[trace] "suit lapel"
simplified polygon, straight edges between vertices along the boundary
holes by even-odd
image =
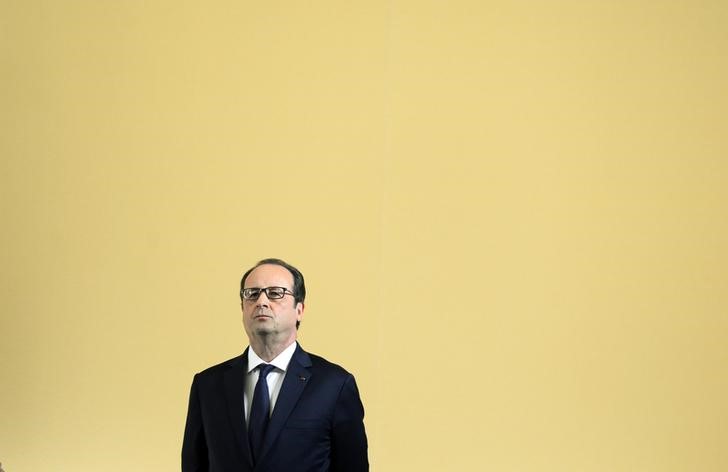
[[[232,428],[235,433],[235,437],[238,447],[237,449],[242,452],[242,460],[248,462],[252,467],[252,457],[250,451],[245,418],[244,399],[244,392],[246,373],[248,363],[247,348],[242,355],[233,361],[233,365],[224,374],[225,393],[229,418]]]
[[[290,362],[285,376],[268,425],[265,436],[260,459],[263,460],[278,436],[310,379],[311,375],[309,368],[311,364],[310,358],[298,344]]]

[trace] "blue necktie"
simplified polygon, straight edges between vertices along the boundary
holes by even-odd
[[[268,364],[261,364],[258,366],[259,372],[259,377],[254,392],[249,419],[249,424],[248,429],[251,451],[255,463],[259,457],[264,437],[270,414],[270,399],[266,376],[276,367]]]

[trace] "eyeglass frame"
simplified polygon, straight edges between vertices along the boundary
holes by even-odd
[[[283,299],[286,295],[290,295],[295,297],[295,294],[287,288],[278,286],[271,286],[269,287],[260,288],[258,287],[252,287],[244,288],[240,290],[240,295],[243,300],[248,301],[254,301],[258,300],[261,294],[265,293],[267,298],[270,300],[278,300]],[[270,289],[283,289],[283,295],[279,297],[271,297],[269,293]],[[245,296],[245,292],[249,290],[258,290],[258,295],[254,298]]]

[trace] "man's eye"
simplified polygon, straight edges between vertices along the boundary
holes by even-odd
[[[268,294],[269,294],[271,298],[282,298],[286,292],[282,289],[278,288],[272,288],[268,290]]]

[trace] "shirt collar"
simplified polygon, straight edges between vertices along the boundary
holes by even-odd
[[[261,364],[270,364],[274,366],[279,370],[285,372],[295,351],[297,346],[297,342],[293,342],[276,357],[270,362],[266,362],[257,355],[251,346],[249,346],[248,353],[248,367],[247,372],[250,373]]]

